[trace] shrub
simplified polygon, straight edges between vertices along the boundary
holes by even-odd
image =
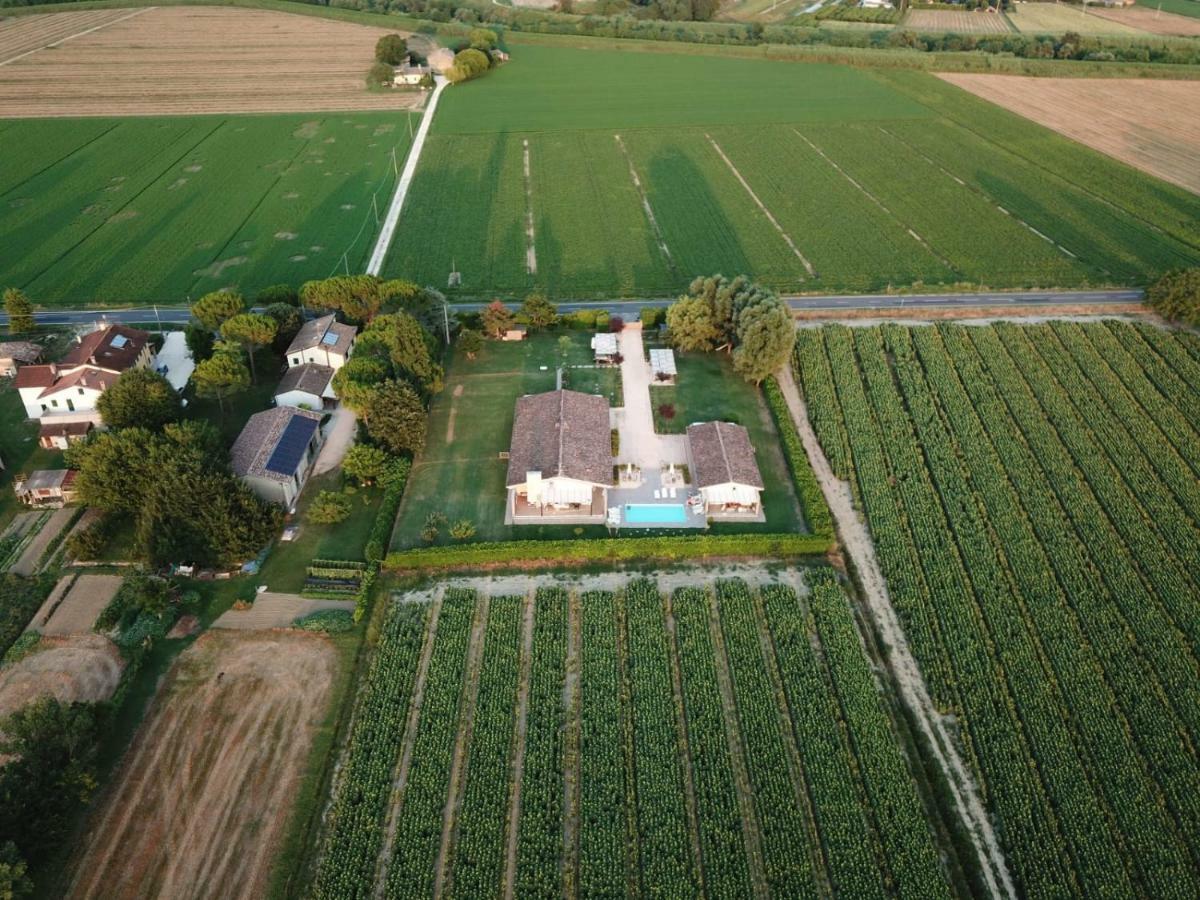
[[[625,323],[623,317],[618,315],[614,315],[609,318],[608,325],[609,332],[618,333],[622,331]]]
[[[464,519],[454,522],[449,529],[449,533],[452,539],[460,541],[465,541],[475,536],[476,532],[476,528],[473,522],[469,520]]]
[[[620,445],[620,430],[615,428],[610,431],[611,454],[615,457],[619,455]]]
[[[311,503],[305,516],[310,523],[323,524],[335,524],[345,520],[351,513],[351,501],[345,494],[328,491],[322,491]]]
[[[426,543],[431,544],[436,541],[439,535],[439,530],[437,526],[427,523],[420,531],[419,535],[421,540]]]
[[[611,317],[608,311],[604,310],[597,310],[594,315],[594,326],[597,331],[605,331],[609,330]]]
[[[344,633],[354,629],[354,620],[352,614],[346,610],[333,609],[314,612],[295,621],[292,626],[301,630],[331,634]]]
[[[676,412],[675,406],[670,403],[659,404],[658,411],[662,419],[669,421],[675,418]]]
[[[657,328],[665,318],[665,309],[657,307],[646,307],[641,309],[640,314],[640,319],[645,329]]]
[[[395,74],[394,68],[390,65],[380,62],[376,62],[371,66],[366,75],[365,80],[368,87],[372,87],[390,86],[394,78]]]

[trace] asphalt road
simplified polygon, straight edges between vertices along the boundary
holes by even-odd
[[[1065,305],[1118,305],[1139,302],[1143,296],[1142,290],[1107,290],[1103,291],[1057,291],[892,295],[841,295],[786,297],[789,306],[796,311],[830,311],[961,308],[1008,306],[1030,308]],[[142,323],[185,324],[190,318],[187,307],[142,307],[138,308],[42,311],[35,314],[37,323],[47,325],[91,324],[102,316],[117,323]],[[563,312],[586,308],[602,308],[614,313],[635,316],[641,308],[670,305],[672,297],[640,300],[598,301],[564,301],[557,305]],[[478,311],[485,303],[451,303],[451,309],[463,312]],[[0,325],[7,324],[7,316],[0,312]]]

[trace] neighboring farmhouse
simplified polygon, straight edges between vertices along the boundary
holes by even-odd
[[[20,366],[36,364],[41,358],[41,349],[36,343],[21,341],[0,342],[0,377],[15,377]]]
[[[254,492],[267,501],[291,508],[304,487],[322,441],[320,427],[321,413],[287,407],[278,407],[251,415],[231,449],[231,468]]]
[[[119,325],[109,325],[81,337],[76,345],[57,363],[23,366],[18,369],[15,382],[28,418],[41,420],[43,425],[76,421],[100,422],[100,417],[96,407],[97,398],[126,370],[152,366],[154,357],[148,332]]]
[[[337,322],[333,314],[307,321],[287,348],[286,357],[288,369],[275,392],[276,405],[320,410],[337,402],[331,384],[333,376],[347,361],[353,350],[357,333],[356,327]]]
[[[552,517],[565,523],[603,523],[606,515],[608,491],[613,479],[609,402],[604,397],[567,390],[522,396],[517,400],[506,483],[508,494],[507,520],[515,524],[537,522]]]
[[[716,519],[743,519],[759,517],[762,513],[760,494],[764,486],[748,431],[744,427],[726,422],[708,422],[690,425],[687,429],[689,464],[693,485],[700,490],[705,516]]]

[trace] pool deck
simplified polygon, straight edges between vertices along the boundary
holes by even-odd
[[[701,529],[707,527],[707,521],[704,515],[695,513],[687,508],[687,499],[695,490],[687,486],[676,488],[676,498],[655,498],[654,491],[661,490],[660,472],[656,469],[648,472],[643,471],[643,484],[632,488],[610,488],[608,495],[608,506],[622,508],[622,521],[621,530],[654,529],[658,528]],[[624,506],[628,504],[647,506],[659,505],[684,506],[687,519],[683,522],[671,521],[659,523],[649,523],[625,524],[624,519]]]

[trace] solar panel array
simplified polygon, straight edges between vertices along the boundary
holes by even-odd
[[[338,341],[338,335],[331,330],[325,333],[322,338],[322,343],[326,345],[336,345]]]
[[[291,475],[295,472],[318,425],[316,420],[297,415],[290,420],[281,435],[265,467],[267,471],[287,476]]]

